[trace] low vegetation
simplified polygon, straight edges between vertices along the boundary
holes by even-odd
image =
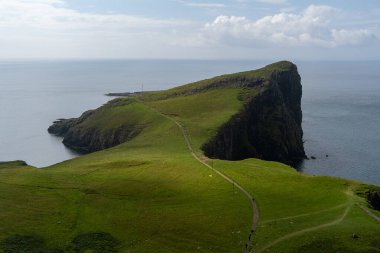
[[[242,252],[250,231],[252,209],[248,200],[237,188],[197,161],[187,149],[182,133],[174,122],[162,116],[160,111],[181,123],[198,155],[202,156],[201,146],[216,133],[219,126],[243,107],[247,90],[243,87],[225,87],[220,89],[212,89],[184,96],[168,96],[174,91],[167,91],[138,97],[117,99],[102,109],[100,113],[82,126],[109,129],[130,122],[137,125],[144,125],[140,133],[128,141],[112,148],[90,154],[42,169],[38,169],[19,163],[0,163],[0,239],[3,252],[153,252],[157,253],[182,252]],[[202,157],[207,163],[232,178],[251,193],[259,206],[260,216],[259,225],[252,242],[255,252],[325,252],[379,252],[380,224],[359,207],[369,208],[365,198],[354,193],[366,191],[370,186],[356,182],[336,178],[311,176],[298,173],[287,165],[255,159],[236,161],[213,160]],[[187,90],[183,86],[174,92]],[[376,210],[370,210],[376,215],[380,215]],[[261,70],[264,76],[268,70]]]
[[[96,232],[94,233],[88,233],[79,235],[74,238],[71,245],[74,252],[79,253],[84,253],[90,251],[96,253],[106,253],[104,252],[110,253],[117,252],[120,242],[108,233],[100,232]]]

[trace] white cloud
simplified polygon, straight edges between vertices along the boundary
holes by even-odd
[[[243,16],[220,16],[206,24],[191,21],[174,19],[161,19],[115,13],[87,13],[69,8],[64,0],[0,0],[0,58],[162,58],[206,58],[229,57],[248,57],[248,52],[265,55],[271,53],[292,55],[301,54],[300,45],[309,54],[319,55],[316,51],[326,52],[333,47],[334,51],[342,49],[342,55],[349,54],[354,50],[343,50],[345,46],[360,45],[376,41],[380,38],[378,19],[379,15],[352,18],[344,16],[341,10],[328,6],[320,5],[312,5],[302,11],[291,9],[256,19]],[[213,9],[227,13],[231,10],[220,3],[213,2],[187,1],[175,0],[194,7]],[[369,51],[369,46],[356,47],[361,52],[356,55],[362,55],[362,49]],[[233,0],[243,2],[254,2],[257,0]],[[377,45],[373,48],[379,49],[378,43],[371,43]],[[372,50],[368,55],[375,57]],[[271,1],[279,4],[284,1]]]
[[[205,3],[193,2],[183,1],[179,1],[183,4],[187,6],[193,7],[206,8],[225,8],[226,6],[225,4],[221,3]]]
[[[256,0],[256,2],[271,4],[278,5],[286,4],[289,2],[286,0]]]
[[[334,25],[341,15],[341,11],[330,6],[322,5],[311,5],[299,13],[282,12],[274,15],[264,17],[254,21],[246,17],[228,16],[219,16],[212,22],[206,24],[203,30],[203,34],[210,39],[213,38],[215,42],[230,43],[255,46],[271,43],[275,45],[288,46],[310,45],[314,46],[331,47],[335,47],[345,45],[357,45],[365,42],[369,39],[373,39],[377,38],[377,31],[373,28],[336,28]]]
[[[174,19],[160,19],[113,13],[86,13],[69,8],[64,0],[0,0],[0,58],[48,58],[77,57],[81,58],[124,57],[153,57],[165,47],[165,40],[169,38],[172,29],[180,28],[184,31],[195,24],[191,21]]]
[[[372,31],[371,29],[355,29],[351,30],[341,29],[340,30],[332,29],[331,32],[334,43],[338,46],[341,45],[349,44],[354,45],[358,45],[363,43],[368,40],[376,39],[376,31]]]
[[[174,26],[189,24],[190,22],[181,20],[159,19],[147,18],[122,14],[109,13],[105,14],[94,14],[84,13],[68,8],[63,0],[0,0],[0,27],[32,27],[46,29],[73,29],[98,28],[132,28],[151,27]]]

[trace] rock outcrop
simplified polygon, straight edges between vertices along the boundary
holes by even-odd
[[[60,119],[54,122],[54,124],[47,129],[49,133],[59,136],[64,137],[63,144],[72,149],[80,153],[88,153],[103,150],[120,144],[132,139],[142,131],[143,127],[132,123],[126,124],[120,124],[104,129],[95,124],[97,119],[92,119],[100,116],[98,114],[110,107],[121,106],[126,105],[122,103],[120,105],[120,100],[116,99],[103,106],[96,110],[91,110],[84,113],[78,118],[64,119]]]
[[[257,95],[250,98],[239,113],[235,115],[226,123],[219,128],[216,135],[203,145],[202,149],[207,157],[230,160],[239,160],[249,158],[258,158],[266,160],[277,161],[288,163],[292,163],[305,158],[305,153],[303,144],[302,117],[301,103],[302,91],[301,79],[296,66],[289,62],[281,62],[283,68],[273,71],[267,79],[262,80],[260,84],[255,81],[254,85],[258,91]]]
[[[380,211],[380,191],[371,191],[367,193],[367,199],[370,205],[375,209]]]

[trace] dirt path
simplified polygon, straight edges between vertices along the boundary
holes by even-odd
[[[303,217],[310,216],[318,214],[325,212],[327,212],[342,208],[348,205],[347,204],[346,202],[345,204],[341,204],[327,209],[325,209],[318,211],[308,213],[304,213],[299,215],[284,217],[280,217],[282,218],[268,220],[260,222],[261,225],[279,221],[293,219]]]
[[[371,217],[375,219],[376,221],[380,222],[380,217],[379,217],[373,213],[368,209],[362,206],[363,205],[359,205],[357,206],[361,209],[367,214]]]
[[[199,157],[194,150],[189,140],[189,138],[184,128],[178,121],[171,117],[160,112],[154,108],[147,105],[151,109],[176,124],[180,130],[184,138],[186,144],[193,157],[199,162],[223,178],[227,181],[232,184],[243,193],[244,193],[249,200],[252,207],[252,223],[251,230],[248,236],[243,252],[246,253],[253,253],[252,245],[252,241],[259,219],[259,212],[258,207],[254,199],[250,193],[244,188],[232,179],[218,170],[208,164]]]
[[[328,227],[336,225],[343,221],[351,209],[353,205],[354,204],[349,204],[342,215],[337,219],[327,223],[312,227],[297,231],[286,235],[277,239],[263,247],[258,250],[257,249],[257,253],[260,253],[281,242],[296,236],[309,232],[314,231]]]

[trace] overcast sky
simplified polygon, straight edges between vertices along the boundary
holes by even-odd
[[[138,58],[232,59],[272,59],[285,58],[290,59],[321,60],[380,60],[380,0],[335,0],[325,1],[293,0],[213,0],[206,1],[189,0],[0,0],[0,59],[23,58]]]

